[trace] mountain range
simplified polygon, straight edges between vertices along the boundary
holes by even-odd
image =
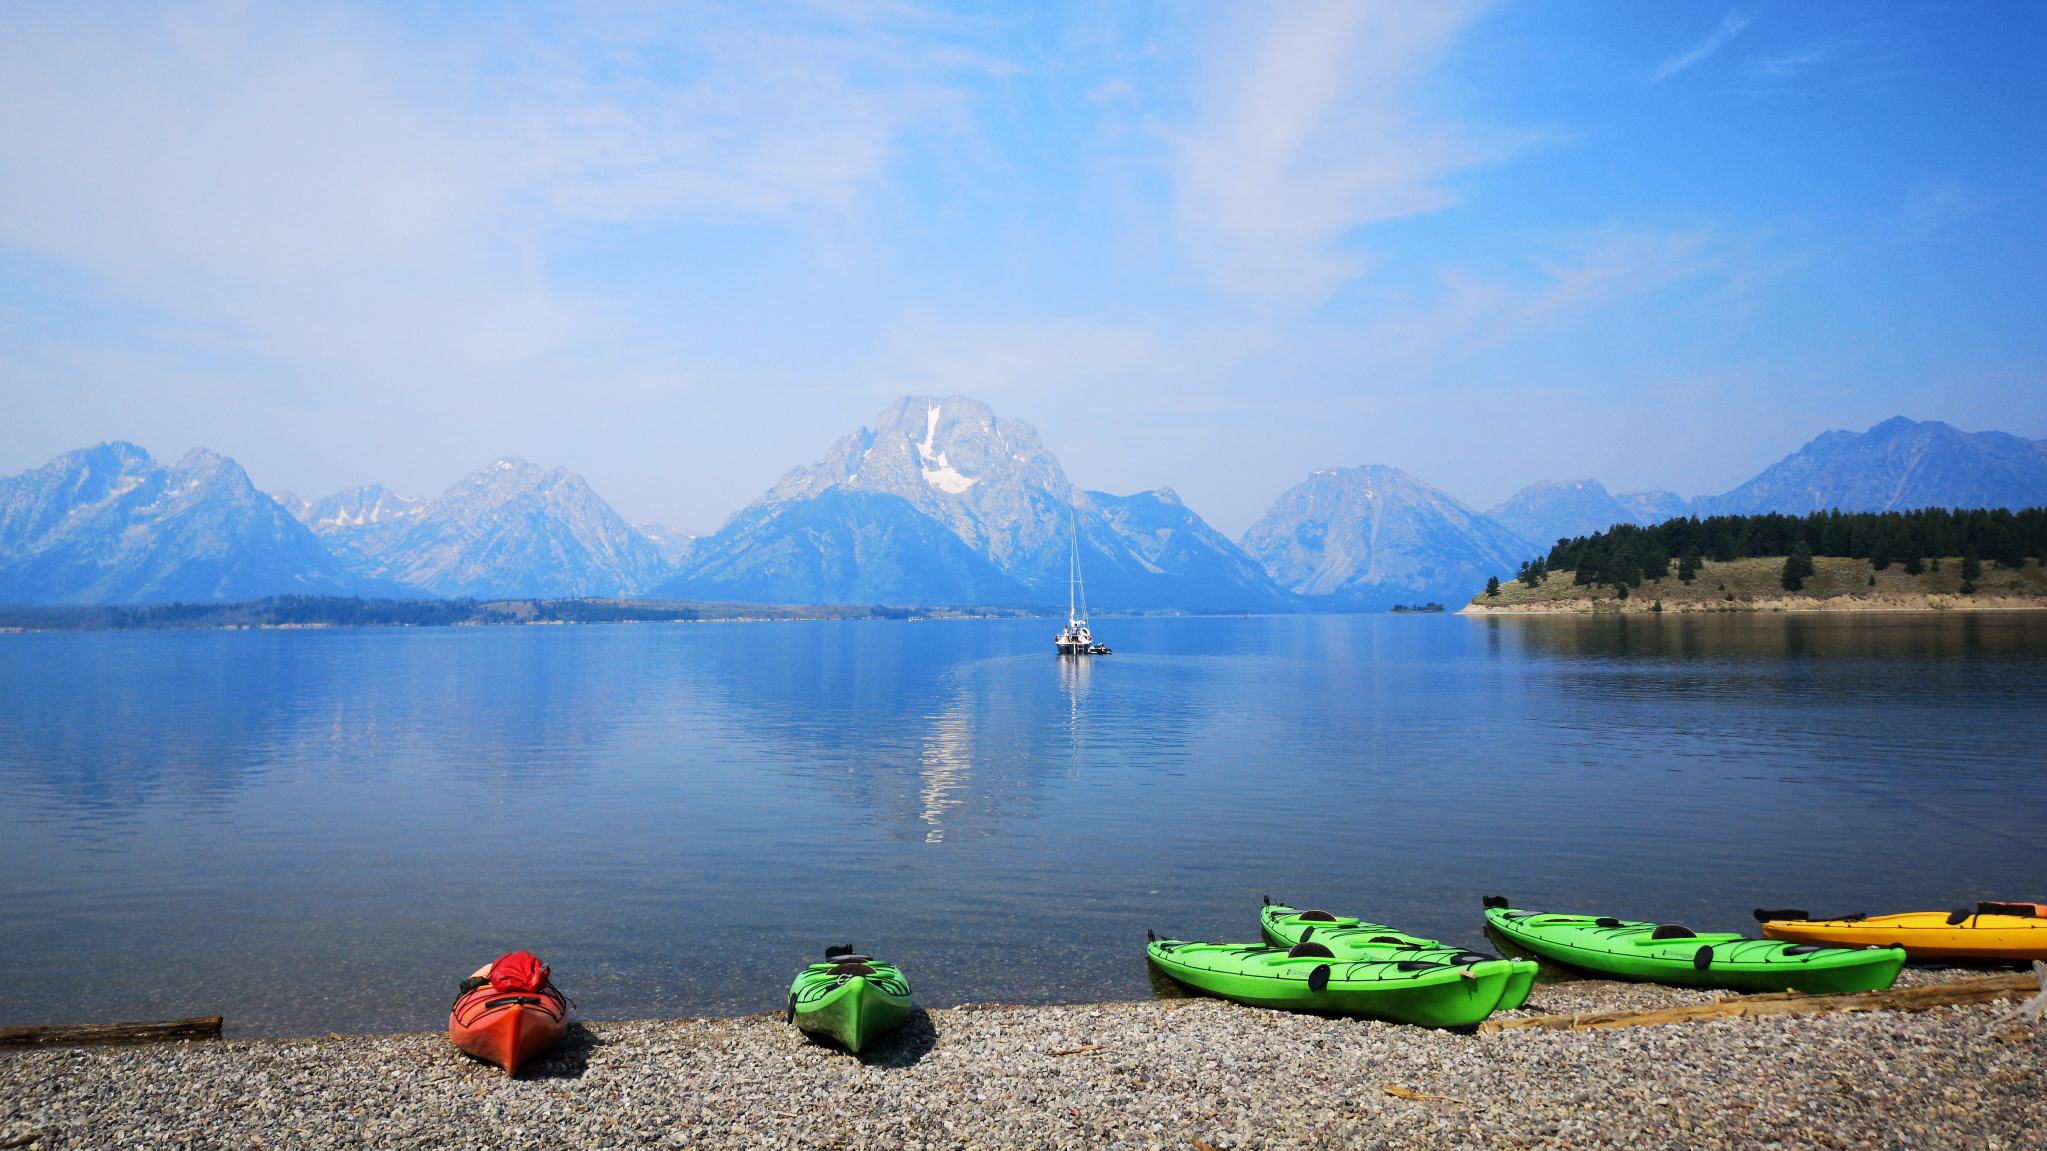
[[[692,599],[863,602],[871,598],[915,602],[1050,604],[1067,597],[1069,557],[1077,537],[1086,594],[1097,607],[1281,611],[1293,605],[1254,560],[1191,512],[1167,488],[1124,498],[1074,487],[1029,423],[997,416],[985,403],[966,397],[907,396],[887,407],[872,426],[842,438],[811,466],[793,469],[717,532],[696,542],[677,575],[654,590],[657,596]]]
[[[1779,512],[1803,515],[1814,510],[1885,511],[1926,507],[2014,509],[2047,505],[2047,441],[2030,440],[2000,432],[1966,433],[1944,423],[1892,417],[1862,433],[1831,430],[1728,493],[1685,500],[1672,492],[1652,491],[1611,496],[1597,480],[1547,481],[1528,486],[1487,514],[1542,549],[1557,541],[1602,531],[1616,523],[1653,524],[1681,516],[1746,515]]]
[[[239,465],[210,451],[196,448],[173,465],[162,464],[134,444],[115,442],[63,454],[41,468],[0,480],[0,602],[117,603],[243,599],[282,593],[341,595],[398,590],[358,579],[279,503],[256,489]]]
[[[507,456],[477,469],[432,500],[370,484],[316,500],[259,491],[235,462],[201,448],[166,466],[132,443],[102,443],[0,482],[0,602],[101,603],[230,600],[278,594],[532,598],[644,596],[750,602],[1053,605],[1065,596],[1074,540],[1092,606],[1127,610],[1254,611],[1376,611],[1396,602],[1457,599],[1557,541],[1627,522],[1648,524],[1683,515],[2047,504],[2047,442],[1894,417],[1863,433],[1827,432],[1725,495],[1685,499],[1665,490],[1612,494],[1594,479],[1537,482],[1483,514],[1400,469],[1380,465],[1316,468],[1234,542],[1215,530],[1166,487],[1124,496],[1076,487],[1033,428],[968,397],[908,396],[779,481],[709,536],[623,520],[579,475]]]
[[[275,497],[356,573],[444,597],[511,598],[615,597],[643,593],[669,571],[658,544],[630,526],[578,476],[560,468],[546,469],[508,456],[473,471],[432,501],[397,496],[378,484],[352,489],[310,504],[286,492]]]

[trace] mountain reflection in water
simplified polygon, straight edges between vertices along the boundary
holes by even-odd
[[[1405,616],[1118,619],[1115,657],[1058,659],[1041,620],[0,635],[0,914],[10,926],[0,1024],[225,1014],[240,1035],[427,1029],[442,1024],[455,977],[513,946],[541,953],[591,1018],[772,1010],[795,966],[844,941],[905,964],[925,1001],[1068,1001],[1151,994],[1140,945],[1146,928],[1191,938],[1251,939],[1260,894],[1354,912],[1478,947],[1480,895],[1741,930],[1753,905],[1879,912],[2042,894],[2047,615],[2003,615],[1504,617]]]

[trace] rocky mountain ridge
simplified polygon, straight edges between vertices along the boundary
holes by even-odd
[[[20,603],[126,603],[243,599],[275,594],[343,595],[391,591],[388,586],[355,577],[274,500],[257,490],[239,464],[201,447],[167,467],[130,442],[111,442],[61,455],[43,467],[0,480],[0,601]]]
[[[1382,611],[1400,602],[1463,600],[1489,577],[1511,575],[1531,551],[1525,541],[1495,522],[1402,470],[1378,464],[1358,467],[1319,469],[1286,493],[1244,534],[1242,545],[1280,585],[1317,610]]]
[[[1482,515],[1406,472],[1383,466],[1319,469],[1283,496],[1237,543],[1223,537],[1165,487],[1125,496],[1076,488],[1033,427],[967,397],[904,396],[809,467],[795,468],[710,537],[626,522],[577,475],[508,457],[477,470],[431,501],[370,484],[311,502],[284,491],[265,497],[233,461],[201,448],[166,466],[132,443],[100,444],[0,481],[0,601],[59,603],[132,603],[306,594],[520,598],[655,595],[731,601],[1053,605],[1065,599],[1068,556],[1077,537],[1091,602],[1101,608],[1212,611],[1375,610],[1394,602],[1459,598],[1555,541],[1624,522],[1655,523],[1682,514],[1951,506],[2020,507],[2047,504],[2047,442],[1895,418],[1862,433],[1828,432],[1726,495],[1686,501],[1666,491],[1611,494],[1595,480],[1540,482]]]
[[[356,573],[437,595],[490,598],[549,598],[634,595],[646,591],[669,573],[658,546],[627,523],[578,476],[561,468],[543,469],[516,457],[505,457],[470,473],[431,502],[399,497],[378,485],[352,489],[320,501],[300,504],[299,517]]]
[[[2010,508],[2047,505],[2047,440],[2030,440],[2000,432],[1965,433],[1945,423],[1892,417],[1863,432],[1829,431],[1722,496],[1693,499],[1692,512],[1699,515],[1779,512],[1803,514],[1814,510],[1883,511],[1925,507]]]
[[[1073,485],[1031,424],[996,415],[988,405],[968,397],[904,396],[879,413],[873,425],[841,438],[813,465],[793,469],[716,533],[699,540],[675,577],[657,589],[657,594],[711,597],[771,585],[780,579],[747,553],[780,555],[803,568],[794,585],[812,589],[840,587],[917,601],[910,589],[947,589],[967,603],[1059,603],[1067,598],[1068,560],[1077,538],[1088,597],[1098,607],[1274,611],[1292,606],[1249,559],[1172,496],[1103,497],[1108,506]],[[966,562],[948,546],[934,546],[919,562],[904,543],[927,536],[910,514],[935,522],[990,569]],[[821,499],[829,492],[842,493],[827,503],[794,516],[789,509]],[[896,573],[888,579],[855,571],[865,564]],[[889,496],[899,503],[848,497]]]

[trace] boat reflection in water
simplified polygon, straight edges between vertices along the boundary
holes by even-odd
[[[1073,543],[1069,564],[1069,622],[1055,639],[1055,650],[1060,656],[1077,655],[1100,655],[1113,654],[1109,647],[1094,640],[1088,625],[1084,588],[1079,567],[1077,521],[1075,517]]]

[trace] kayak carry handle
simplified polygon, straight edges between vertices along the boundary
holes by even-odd
[[[1487,909],[1507,909],[1510,905],[1510,901],[1505,896],[1485,896],[1482,900],[1483,907]]]
[[[1769,910],[1758,908],[1752,911],[1753,918],[1760,923],[1764,923],[1781,920],[1786,921],[1811,921],[1809,913],[1802,909],[1787,909]]]

